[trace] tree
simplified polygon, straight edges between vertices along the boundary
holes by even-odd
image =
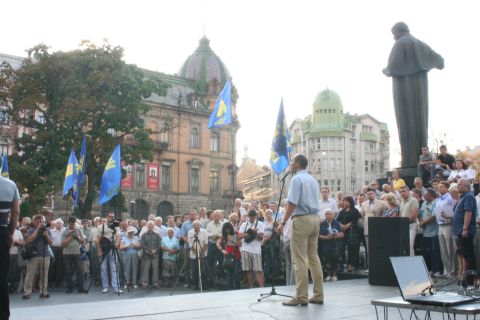
[[[107,43],[97,46],[88,41],[82,43],[78,50],[67,52],[49,52],[48,48],[41,43],[28,51],[28,56],[17,71],[4,63],[0,69],[0,103],[7,106],[12,123],[29,129],[15,140],[15,146],[20,155],[19,164],[28,164],[37,171],[38,177],[34,185],[28,185],[28,199],[38,209],[47,196],[58,191],[62,184],[69,152],[71,148],[79,152],[83,134],[87,136],[87,157],[86,174],[88,178],[88,185],[85,199],[79,203],[80,217],[91,217],[92,203],[96,198],[104,167],[116,144],[122,143],[122,159],[128,163],[136,162],[142,159],[151,159],[153,144],[149,137],[151,131],[144,128],[142,116],[149,110],[149,106],[143,101],[152,94],[165,95],[168,86],[153,74],[146,75],[140,68],[123,62],[123,48],[113,47]]]

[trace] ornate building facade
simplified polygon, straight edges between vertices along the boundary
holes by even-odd
[[[341,192],[345,194],[353,194],[357,192],[365,185],[369,185],[372,180],[385,176],[386,171],[389,170],[389,134],[387,125],[368,114],[352,115],[343,111],[343,106],[339,95],[334,91],[327,89],[318,94],[313,104],[313,113],[305,118],[294,120],[289,128],[291,136],[292,154],[303,153],[309,160],[308,170],[316,179],[321,187],[328,187],[332,193]],[[279,190],[278,178],[271,182],[275,190]]]
[[[130,210],[121,214],[143,220],[150,214],[162,216],[184,213],[193,208],[203,207],[221,209],[231,208],[236,191],[236,177],[237,167],[235,162],[236,150],[235,141],[239,125],[236,114],[237,91],[232,83],[232,125],[219,129],[208,129],[208,121],[218,95],[227,81],[231,76],[226,66],[211,48],[207,38],[203,37],[200,41],[198,48],[188,57],[176,75],[170,75],[144,70],[145,74],[156,74],[169,86],[166,96],[151,95],[146,101],[151,107],[150,111],[144,115],[144,126],[153,130],[151,138],[154,143],[153,161],[144,161],[131,165],[124,165],[127,175],[122,181],[122,190]],[[0,63],[7,60],[12,66],[20,67],[23,58],[0,54]],[[20,133],[21,129],[15,128],[16,132],[5,134],[7,152],[11,153],[12,139]],[[56,203],[58,208],[65,208],[64,202],[57,196]],[[4,125],[0,125],[3,131],[8,129]],[[0,141],[5,136],[0,131]],[[127,139],[124,143],[132,143]],[[102,210],[97,207],[95,211]]]

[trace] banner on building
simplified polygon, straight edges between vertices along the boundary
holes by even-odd
[[[125,170],[126,174],[121,184],[122,188],[132,188],[133,186],[133,166],[130,164],[123,164],[123,169]]]
[[[159,189],[159,168],[158,163],[147,163],[147,187],[148,189],[157,190]]]

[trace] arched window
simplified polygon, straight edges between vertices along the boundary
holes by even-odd
[[[220,141],[219,134],[216,132],[212,132],[210,140],[210,151],[213,152],[218,152],[220,148],[219,149]]]
[[[193,148],[199,148],[200,144],[199,129],[197,126],[192,126],[190,130],[190,147]]]

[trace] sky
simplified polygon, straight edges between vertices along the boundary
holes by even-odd
[[[197,48],[199,39],[205,34],[210,40],[211,47],[227,66],[239,93],[237,112],[241,127],[237,137],[237,163],[244,155],[244,146],[248,146],[248,156],[263,165],[268,164],[272,137],[281,97],[284,99],[285,113],[289,125],[297,118],[304,118],[312,113],[312,104],[317,94],[327,88],[338,93],[342,99],[344,112],[363,114],[368,113],[378,120],[388,124],[391,138],[391,167],[397,167],[400,160],[400,150],[393,106],[391,80],[382,74],[394,41],[390,30],[395,22],[404,21],[409,25],[411,34],[429,45],[445,59],[445,70],[432,70],[429,74],[429,146],[434,149],[440,141],[445,142],[451,152],[480,144],[474,132],[480,115],[478,100],[480,68],[479,20],[480,5],[479,1],[411,0],[398,1],[314,0],[208,0],[66,1],[43,0],[37,1],[16,0],[2,2],[2,40],[0,52],[25,57],[25,50],[39,43],[47,44],[54,51],[75,50],[84,38],[100,44],[104,39],[125,49],[125,60],[141,67],[170,74],[176,73],[189,55]]]

